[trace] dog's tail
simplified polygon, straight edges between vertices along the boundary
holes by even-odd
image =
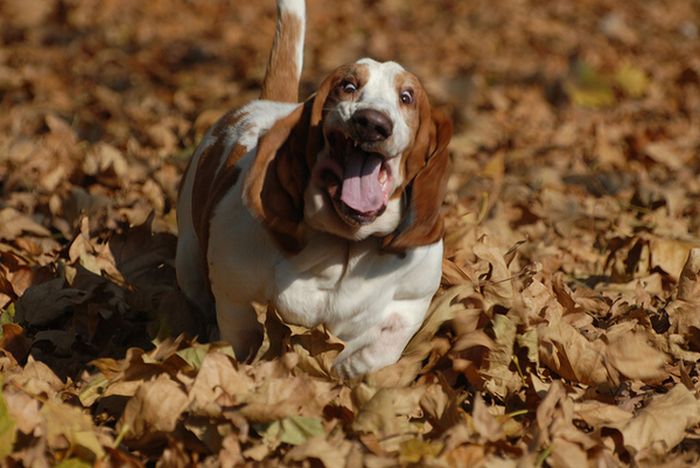
[[[298,91],[303,62],[303,56],[305,25],[305,0],[277,0],[277,15],[276,30],[261,91],[260,99],[288,102],[298,102]]]

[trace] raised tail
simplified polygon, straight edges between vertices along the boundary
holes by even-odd
[[[305,0],[277,0],[277,15],[276,30],[261,91],[261,99],[285,102],[298,102],[298,94],[299,84],[303,63],[303,54],[305,27]]]

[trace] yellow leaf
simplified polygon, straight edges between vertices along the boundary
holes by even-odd
[[[300,416],[290,416],[274,422],[269,426],[265,433],[264,437],[270,439],[275,439],[291,445],[299,445],[314,437],[325,436],[325,432],[322,422],[316,418]]]
[[[92,377],[85,386],[84,386],[79,395],[79,399],[82,405],[86,407],[92,406],[97,399],[101,396],[102,392],[109,382],[103,374],[99,373]]]
[[[601,108],[611,106],[616,101],[611,87],[606,85],[601,85],[586,87],[573,84],[569,84],[565,86],[566,93],[568,93],[571,100],[578,106],[592,108]]]
[[[648,87],[649,83],[647,76],[644,71],[630,64],[624,64],[614,73],[614,80],[617,85],[622,91],[626,95],[633,98],[638,98],[644,95]]]
[[[97,458],[103,457],[105,453],[103,448],[93,430],[89,430],[85,431],[77,431],[71,434],[71,441],[72,445],[82,447],[90,451]]]
[[[69,458],[64,460],[55,467],[58,468],[89,468],[93,465],[77,458]]]
[[[3,458],[13,452],[13,446],[16,439],[16,423],[10,415],[8,409],[4,396],[0,392],[0,458]]]
[[[615,103],[615,98],[610,80],[591,66],[583,62],[577,62],[574,68],[574,79],[564,84],[564,89],[573,103],[582,107],[598,108],[610,106]]]
[[[399,458],[401,463],[417,463],[424,459],[435,457],[439,454],[443,447],[442,443],[437,441],[429,442],[417,438],[414,438],[401,442],[399,452]]]
[[[200,368],[205,357],[209,351],[209,346],[197,344],[197,345],[180,350],[175,353],[179,356],[184,360],[194,369],[198,369]]]

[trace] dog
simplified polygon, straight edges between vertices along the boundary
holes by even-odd
[[[177,205],[179,235],[176,258],[177,281],[186,296],[201,310],[215,312],[221,338],[231,343],[238,359],[245,359],[259,346],[262,334],[251,302],[272,304],[285,322],[311,328],[323,324],[346,344],[333,365],[339,375],[350,379],[395,363],[421,324],[440,283],[443,251],[443,221],[440,209],[445,195],[449,161],[448,146],[452,133],[451,121],[432,107],[419,79],[395,62],[380,62],[367,58],[341,66],[328,75],[310,98],[298,103],[298,90],[302,66],[306,15],[304,0],[278,0],[276,31],[259,99],[226,114],[208,131],[192,157],[182,179]]]

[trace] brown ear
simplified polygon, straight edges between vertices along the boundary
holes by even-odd
[[[303,195],[308,183],[310,171],[323,144],[322,125],[323,107],[332,83],[327,79],[321,86],[318,92],[287,116],[279,120],[259,139],[257,151],[254,161],[245,178],[243,189],[243,197],[248,207],[256,218],[267,227],[283,249],[291,253],[297,253],[302,250],[305,244],[305,235],[303,223],[304,200]]]
[[[427,111],[421,115],[428,115],[427,122],[421,121],[414,145],[406,159],[405,170],[407,183],[404,189],[406,204],[401,222],[394,232],[384,237],[382,244],[383,249],[390,252],[401,253],[410,248],[435,243],[443,236],[443,221],[440,210],[445,195],[448,176],[449,154],[447,147],[452,135],[452,125],[449,119],[439,111]]]

